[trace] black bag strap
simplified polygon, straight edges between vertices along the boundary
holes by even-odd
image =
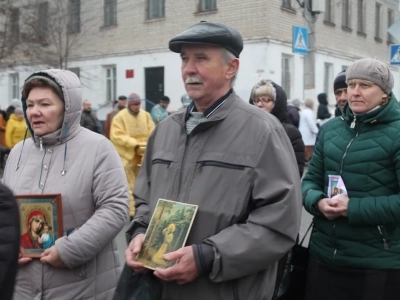
[[[310,231],[314,224],[312,221],[308,228],[302,239],[303,240],[301,240],[299,245],[302,245],[305,239]]]

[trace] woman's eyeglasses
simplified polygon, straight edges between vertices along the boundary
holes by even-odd
[[[258,104],[260,102],[263,104],[268,104],[269,102],[273,102],[273,99],[266,97],[259,97],[261,98],[257,98],[254,100],[253,101],[254,104]]]

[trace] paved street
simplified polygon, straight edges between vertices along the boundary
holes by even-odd
[[[121,262],[125,261],[124,256],[124,252],[127,246],[125,239],[125,234],[124,234],[128,226],[128,224],[127,224],[117,237],[117,242],[119,250],[121,257]],[[302,215],[302,219],[300,231],[300,238],[303,236],[309,225],[312,219],[311,215],[309,214],[303,209]],[[306,242],[308,243],[309,236],[308,238],[307,236]]]

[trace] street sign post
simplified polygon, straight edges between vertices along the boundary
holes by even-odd
[[[306,27],[298,26],[293,26],[292,50],[293,54],[294,53],[305,55],[308,53],[308,32]]]
[[[390,58],[390,64],[393,65],[400,65],[400,44],[393,44],[391,45]]]

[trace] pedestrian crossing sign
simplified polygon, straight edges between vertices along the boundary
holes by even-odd
[[[392,44],[390,54],[391,52],[390,59],[390,64],[393,65],[400,65],[400,45],[398,44]]]
[[[306,27],[298,26],[293,26],[292,50],[293,53],[297,53],[299,54],[306,55],[308,52],[308,34],[307,29]]]

